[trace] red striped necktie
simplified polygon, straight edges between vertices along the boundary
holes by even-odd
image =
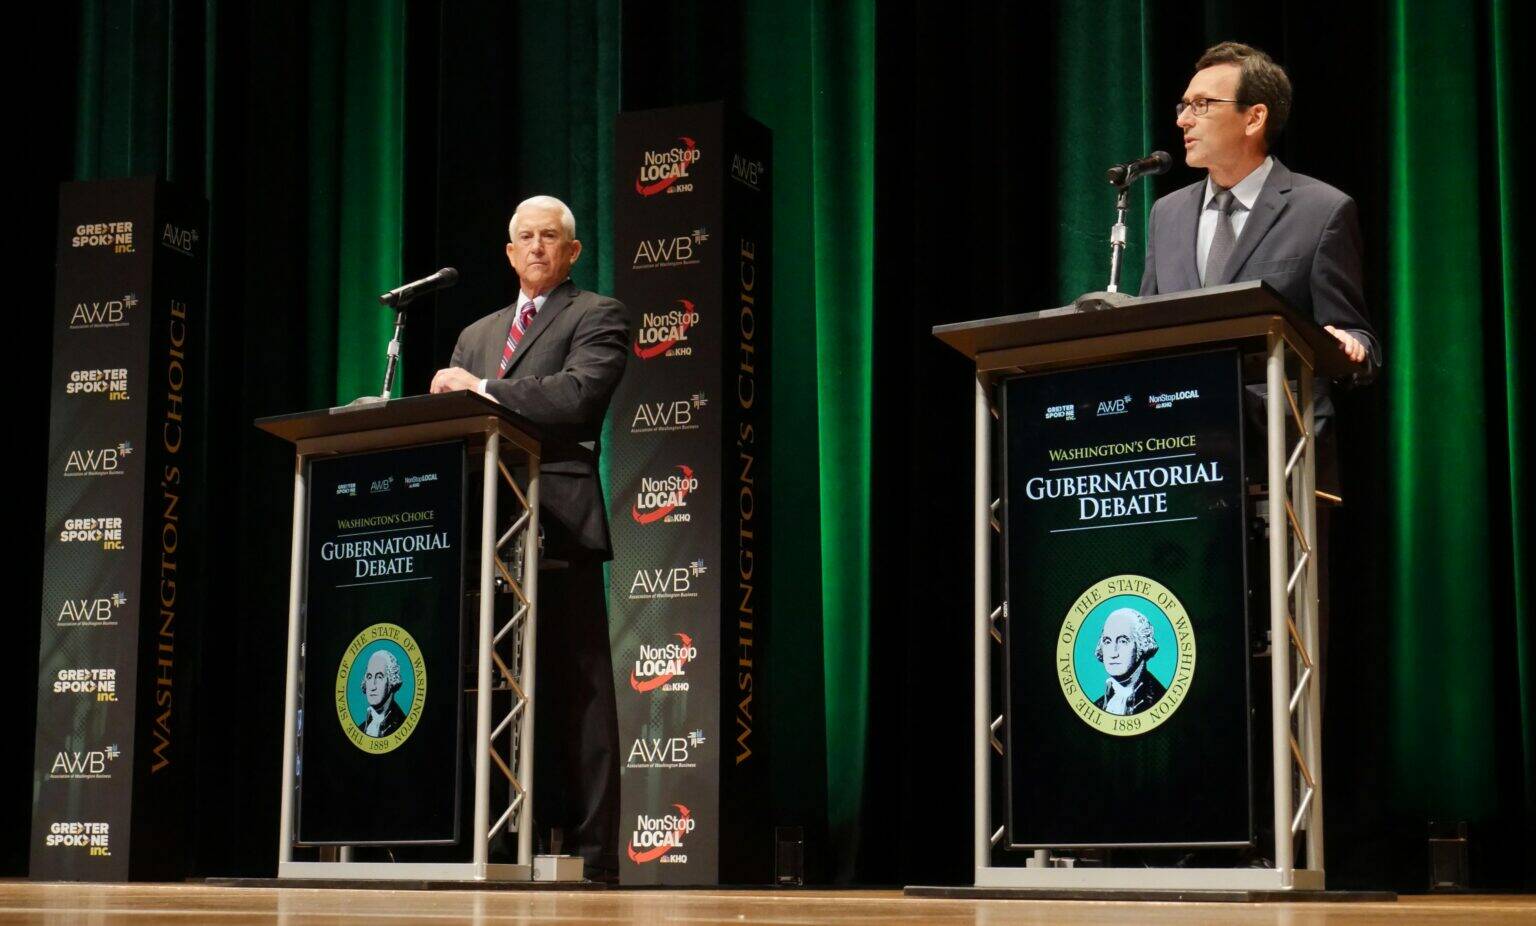
[[[533,301],[529,300],[521,308],[516,315],[510,328],[505,343],[499,366],[499,375],[504,375],[509,367],[518,345],[535,316],[537,309]]]

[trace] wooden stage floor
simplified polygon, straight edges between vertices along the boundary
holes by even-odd
[[[69,885],[0,880],[0,924],[45,924],[49,926],[143,926],[157,923],[226,926],[279,923],[285,926],[377,926],[381,924],[536,924],[540,926],[622,924],[748,924],[894,926],[913,924],[1000,926],[1007,924],[1272,924],[1279,926],[1342,926],[1346,924],[1536,924],[1536,896],[1408,896],[1389,904],[1268,904],[1056,902],[1005,900],[950,900],[906,898],[897,891],[851,890],[767,890],[419,891],[220,887],[200,885]]]

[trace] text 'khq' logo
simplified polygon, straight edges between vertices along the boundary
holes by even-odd
[[[691,514],[680,509],[687,508],[687,498],[699,488],[699,481],[691,467],[684,465],[677,465],[678,473],[661,478],[642,476],[636,494],[631,513],[634,522],[644,525],[660,521],[666,523],[685,523],[691,521]]]
[[[690,636],[679,631],[673,635],[681,642],[664,644],[659,646],[640,644],[630,676],[630,685],[635,691],[644,693],[656,690],[667,691],[688,691],[689,683],[685,681],[677,681],[686,675],[685,666],[698,658],[698,650]]]
[[[644,152],[635,185],[636,192],[645,198],[664,192],[670,194],[689,192],[694,189],[688,169],[702,158],[702,153],[693,137],[679,136],[677,140],[683,144],[662,150],[648,150]]]
[[[627,857],[635,864],[644,864],[654,861],[661,863],[687,863],[687,856],[678,850],[683,849],[685,837],[696,829],[697,823],[688,807],[680,803],[672,805],[677,812],[655,817],[639,813],[627,850]]]
[[[633,348],[635,355],[644,361],[660,356],[674,357],[692,355],[692,347],[687,345],[689,331],[699,323],[700,315],[693,302],[686,299],[677,299],[669,309],[661,312],[643,312]]]
[[[1175,402],[1197,399],[1201,397],[1198,389],[1186,389],[1165,393],[1150,394],[1147,400],[1149,405],[1154,409],[1170,408]]]

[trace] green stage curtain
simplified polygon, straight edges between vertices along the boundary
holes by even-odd
[[[513,169],[530,195],[545,191],[566,201],[576,217],[585,250],[572,275],[580,286],[600,292],[612,292],[613,268],[612,233],[613,121],[619,110],[619,0],[586,0],[570,3],[542,0],[517,4],[516,82],[518,87],[560,86],[561,93],[519,93],[521,125],[537,131],[521,131]]]
[[[1522,351],[1522,329],[1529,331],[1529,325],[1523,325],[1516,303],[1516,263],[1526,218],[1517,209],[1529,187],[1516,163],[1514,136],[1516,120],[1516,48],[1509,0],[1495,0],[1492,12],[1492,67],[1499,198],[1499,281],[1502,298],[1503,373],[1505,385],[1509,506],[1511,530],[1509,538],[1517,666],[1518,696],[1525,820],[1527,827],[1536,822],[1536,624],[1531,612],[1530,537],[1530,495],[1521,478],[1528,472],[1530,401],[1524,390],[1528,379],[1521,363],[1530,359],[1529,349]],[[1527,874],[1536,881],[1536,858],[1529,858]]]
[[[519,94],[521,127],[538,127],[538,132],[520,132],[514,170],[527,194],[547,193],[565,200],[575,215],[584,251],[572,274],[578,286],[605,294],[613,292],[613,122],[619,110],[620,16],[619,0],[584,0],[568,3],[545,0],[517,4],[516,87],[536,87],[549,83],[555,74],[564,88],[561,94]],[[607,454],[600,462],[601,479],[608,488]],[[605,425],[604,446],[610,446],[611,422]]]
[[[773,635],[770,651],[777,685],[792,684],[803,668],[793,653],[823,651],[822,685],[774,695],[776,744],[798,752],[793,724],[817,707],[804,696],[824,686],[826,805],[833,853],[845,872],[855,857],[865,775],[869,704],[870,503],[874,224],[874,4],[799,0],[793,3],[748,3],[744,20],[744,109],[774,129],[774,285],[773,436],[775,457]],[[821,640],[810,640],[819,611]],[[787,768],[785,755],[773,767]]]
[[[377,295],[402,283],[404,155],[404,0],[349,0],[314,5],[308,14],[310,81],[308,101],[309,152],[312,180],[309,219],[311,235],[309,349],[317,369],[326,369],[325,358],[313,355],[334,349],[335,381],[331,396],[312,395],[314,405],[347,403],[361,395],[379,395],[385,367],[384,346],[393,332],[393,316],[378,305]],[[395,394],[399,394],[404,371],[397,371]]]
[[[1521,244],[1513,154],[1515,37],[1507,26],[1512,4],[1398,1],[1391,16],[1391,274],[1389,301],[1390,473],[1394,503],[1392,560],[1395,583],[1390,591],[1392,690],[1385,693],[1392,730],[1394,782],[1401,810],[1430,819],[1489,821],[1522,805],[1529,815],[1536,778],[1532,749],[1532,631],[1526,558],[1529,549],[1523,421],[1530,411],[1522,387],[1529,349],[1520,343],[1514,265]],[[1518,798],[1501,781],[1523,781]]]
[[[1064,305],[1085,292],[1103,290],[1109,278],[1110,254],[1107,231],[1114,214],[1114,191],[1105,179],[1106,166],[1140,158],[1154,147],[1152,127],[1154,96],[1148,71],[1151,11],[1146,0],[1136,3],[1119,3],[1114,17],[1098,4],[1068,3],[1058,6],[1055,66],[1056,146],[1058,173],[1053,184],[1057,201],[1057,299]],[[1133,187],[1125,220],[1129,236],[1123,255],[1119,292],[1137,293],[1144,265],[1144,233],[1154,196],[1153,184],[1143,181]]]
[[[289,118],[307,123],[310,193],[306,221],[309,244],[305,346],[313,370],[335,371],[333,376],[311,378],[310,405],[324,405],[378,392],[384,370],[381,348],[392,332],[392,319],[377,307],[376,295],[400,283],[403,92],[404,0],[350,0],[292,12],[308,39],[281,53],[308,52],[309,83],[302,103],[295,100]],[[211,105],[219,72],[214,36],[221,19],[233,27],[241,17],[239,8],[221,9],[216,0],[197,3],[162,0],[115,3],[91,0],[82,6],[75,178],[88,179],[158,174],[171,181],[201,186],[212,200],[214,129],[218,119],[240,119],[240,113],[217,113]],[[211,229],[218,226],[220,202],[212,202]]]

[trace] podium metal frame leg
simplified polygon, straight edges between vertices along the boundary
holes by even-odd
[[[1320,880],[1324,872],[1322,762],[1318,649],[1316,537],[1315,442],[1311,368],[1298,354],[1295,370],[1301,402],[1291,388],[1286,366],[1286,342],[1277,330],[1269,334],[1266,372],[1268,545],[1269,550],[1274,861],[1283,878],[1295,872],[1295,838],[1306,829],[1306,870],[1316,872]],[[1296,440],[1288,449],[1289,425],[1294,426]]]
[[[282,791],[280,801],[279,863],[292,863],[296,747],[300,649],[300,613],[302,602],[305,540],[307,524],[305,458],[303,454],[295,454],[295,467],[290,572],[289,606],[282,767]]]
[[[500,436],[493,433],[488,436],[483,453],[482,470],[482,507],[481,512],[479,605],[477,646],[474,785],[473,860],[476,867],[487,865],[489,856],[490,806],[491,672],[495,595],[495,561],[496,517]]]
[[[991,784],[989,746],[991,739],[990,719],[991,639],[991,581],[992,529],[991,454],[992,408],[989,375],[977,374],[974,415],[975,440],[974,451],[974,606],[973,655],[975,668],[973,698],[974,824],[973,841],[974,865],[978,872],[989,864],[991,844]]]
[[[1269,609],[1271,652],[1271,754],[1273,793],[1272,813],[1275,838],[1273,860],[1277,871],[1284,873],[1294,868],[1293,841],[1288,837],[1292,798],[1290,759],[1287,753],[1290,735],[1289,711],[1284,695],[1290,690],[1289,619],[1286,589],[1286,576],[1289,557],[1288,533],[1285,529],[1287,508],[1284,441],[1286,436],[1284,410],[1279,397],[1286,389],[1284,342],[1277,332],[1271,332],[1268,338],[1266,364],[1266,416],[1268,508]]]

